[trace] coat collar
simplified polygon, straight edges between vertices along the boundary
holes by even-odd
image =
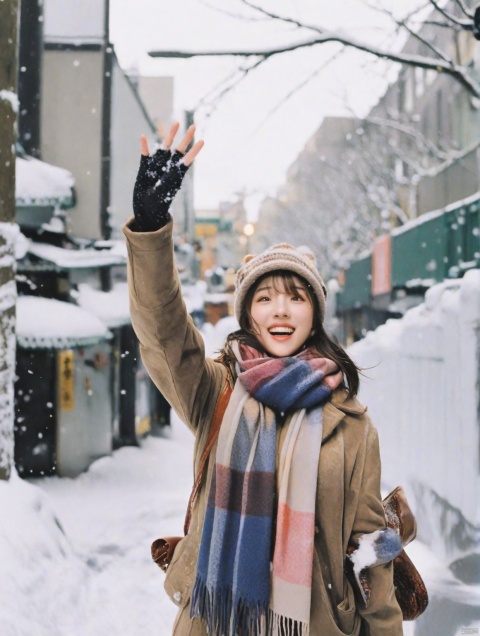
[[[322,443],[331,435],[337,426],[342,420],[346,414],[353,415],[361,415],[367,410],[356,398],[348,399],[346,389],[337,389],[332,395],[331,399],[326,403],[323,409],[323,422]]]

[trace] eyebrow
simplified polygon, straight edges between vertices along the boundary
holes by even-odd
[[[269,286],[264,286],[260,288],[257,289],[255,293],[262,292],[260,291],[268,290],[272,289],[272,286],[268,285]],[[306,291],[306,288],[303,286],[296,286],[295,284],[294,289],[297,290]]]

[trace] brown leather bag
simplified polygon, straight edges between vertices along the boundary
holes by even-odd
[[[187,536],[190,525],[192,512],[202,484],[205,469],[209,455],[218,435],[223,417],[233,389],[227,380],[217,401],[208,438],[203,452],[201,457],[197,474],[188,503],[184,526],[184,535]],[[174,537],[167,537],[156,539],[151,546],[151,554],[153,560],[165,573],[172,560],[175,549],[178,544],[183,537],[178,536]]]
[[[428,604],[428,595],[426,587],[419,573],[403,549],[393,561],[394,584],[396,599],[401,609],[404,621],[414,620],[425,611]],[[394,529],[398,534],[404,547],[416,538],[417,527],[415,518],[406,498],[403,488],[398,486],[384,498],[383,502],[387,527]],[[367,605],[371,590],[369,579],[369,567],[362,570],[357,577],[354,576],[350,561],[347,559],[346,566],[346,574],[355,589],[358,584],[362,589],[356,588],[361,594],[363,602]],[[351,553],[359,546],[348,544],[347,554]]]
[[[405,621],[414,620],[425,611],[428,604],[428,593],[425,585],[418,571],[404,550],[394,559],[394,581],[395,593]],[[396,530],[401,538],[404,547],[416,537],[416,520],[409,505],[402,487],[398,486],[383,500],[387,526]]]

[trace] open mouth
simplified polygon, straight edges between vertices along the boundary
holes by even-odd
[[[293,327],[279,326],[275,326],[268,329],[268,331],[272,337],[277,338],[288,338],[293,334],[295,330]]]

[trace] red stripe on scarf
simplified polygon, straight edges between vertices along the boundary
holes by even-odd
[[[301,512],[293,510],[286,504],[281,503],[278,507],[277,518],[277,525],[273,567],[274,575],[289,583],[310,587],[312,583],[312,564],[298,558],[301,555],[311,552],[314,539],[315,521],[313,513]]]

